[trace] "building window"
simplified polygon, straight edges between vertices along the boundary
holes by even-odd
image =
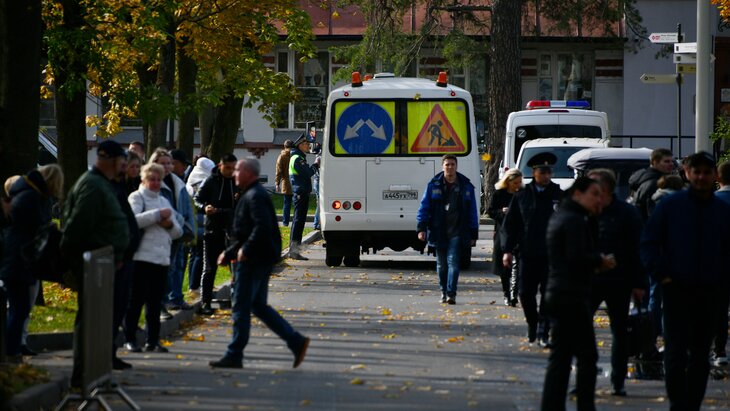
[[[301,56],[297,54],[295,62],[294,73],[295,84],[301,95],[300,100],[294,103],[294,122],[293,127],[297,129],[305,128],[307,123],[314,122],[317,127],[323,127],[324,123],[326,107],[326,103],[329,92],[329,52],[319,52],[315,58],[302,62],[300,60]]]
[[[537,94],[539,99],[546,100],[552,99],[559,100],[585,100],[592,104],[592,92],[594,76],[594,57],[592,53],[549,53],[551,54],[540,54],[538,66],[538,87]]]

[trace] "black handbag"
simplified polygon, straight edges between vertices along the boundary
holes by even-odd
[[[643,309],[639,306],[636,311],[630,312],[628,319],[627,331],[628,337],[628,352],[629,356],[637,356],[655,351],[655,343],[653,333],[653,327],[651,314],[648,310]]]
[[[70,268],[61,254],[60,245],[62,235],[60,231],[54,223],[51,222],[40,227],[31,241],[22,247],[21,251],[21,255],[27,266],[36,278],[43,281],[48,281],[58,283],[64,283],[63,275]]]

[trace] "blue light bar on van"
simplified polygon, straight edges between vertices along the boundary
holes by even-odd
[[[566,108],[585,109],[589,109],[590,105],[587,101],[581,100],[532,100],[527,103],[526,108],[527,110],[534,109],[557,108]]]

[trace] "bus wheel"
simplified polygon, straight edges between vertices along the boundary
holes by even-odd
[[[360,262],[360,259],[358,255],[350,255],[344,257],[344,265],[348,267],[355,267],[359,266]]]
[[[325,258],[325,263],[327,266],[334,267],[338,267],[341,265],[343,257],[341,256],[334,256],[327,253],[327,254]]]

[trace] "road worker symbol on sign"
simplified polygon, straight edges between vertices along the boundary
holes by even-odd
[[[394,152],[393,136],[394,132],[393,122],[395,107],[393,102],[362,102],[353,104],[347,103],[337,103],[335,110],[336,120],[336,129],[335,152],[339,154],[364,155],[385,154]]]
[[[467,151],[462,139],[467,137],[467,111],[464,103],[460,101],[453,101],[427,102],[408,102],[408,132],[410,153],[426,153],[441,154],[450,153],[459,154]]]

